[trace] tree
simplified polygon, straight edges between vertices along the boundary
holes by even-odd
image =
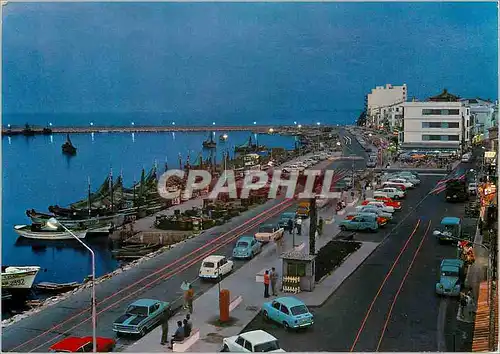
[[[358,126],[362,126],[366,125],[367,118],[367,114],[366,110],[364,110],[357,119],[356,125],[357,124]]]

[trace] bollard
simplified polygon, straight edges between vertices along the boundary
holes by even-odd
[[[221,322],[225,322],[229,321],[229,315],[230,295],[230,291],[226,289],[224,289],[220,291],[219,296],[219,302],[220,320]]]

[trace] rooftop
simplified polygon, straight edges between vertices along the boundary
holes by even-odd
[[[451,225],[460,224],[460,218],[454,217],[444,217],[441,222],[441,224],[447,224]]]
[[[225,256],[217,255],[212,255],[207,257],[202,261],[207,262],[212,262],[216,263],[220,260],[224,258],[225,258]]]
[[[444,88],[442,93],[439,93],[441,94],[429,98],[428,101],[437,102],[456,102],[460,101],[460,97],[449,93],[446,88]]]
[[[281,256],[282,259],[292,260],[296,260],[309,261],[313,260],[317,257],[315,255],[311,255],[303,253],[299,251],[288,251],[290,252],[283,253]]]
[[[240,336],[252,343],[254,345],[261,343],[264,343],[276,340],[276,338],[268,333],[262,330],[253,330],[255,331],[250,331],[245,333],[241,333]]]

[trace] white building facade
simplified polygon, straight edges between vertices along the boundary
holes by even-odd
[[[498,104],[496,101],[495,103],[490,101],[477,98],[478,99],[465,99],[461,100],[466,106],[470,108],[471,118],[471,126],[472,130],[471,132],[473,136],[477,137],[479,141],[482,140],[488,139],[488,131],[494,124],[496,116],[498,113]]]
[[[403,104],[403,120],[402,149],[416,149],[451,150],[462,151],[466,146],[470,144],[471,137],[470,126],[470,108],[466,106],[463,102],[443,102],[426,101],[422,102],[408,102]]]
[[[390,124],[391,127],[396,127],[401,124],[402,116],[402,104],[407,101],[407,88],[406,84],[399,86],[394,86],[390,84],[386,84],[385,86],[379,86],[372,90],[367,96],[366,103],[367,120],[371,127],[380,127],[386,124]]]

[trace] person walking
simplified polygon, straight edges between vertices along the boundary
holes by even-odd
[[[170,345],[170,349],[173,349],[173,346],[174,342],[179,342],[183,341],[185,337],[184,334],[183,322],[181,321],[177,321],[177,325],[178,327],[171,340]]]
[[[318,235],[320,236],[322,235],[323,227],[324,222],[322,217],[320,217],[318,223],[317,227]]]
[[[301,217],[297,218],[296,223],[297,234],[300,235],[301,235],[302,221]]]
[[[463,319],[464,317],[464,310],[467,305],[467,301],[466,296],[463,292],[460,292],[459,297],[459,317]]]
[[[169,310],[165,310],[162,315],[161,324],[162,330],[161,341],[161,345],[163,345],[167,344],[168,340],[168,333],[169,327],[168,323],[170,316]]]
[[[277,291],[276,289],[279,275],[276,270],[275,267],[272,267],[272,269],[270,279],[272,294],[273,296],[277,296]]]
[[[289,219],[287,222],[287,231],[290,233],[288,234],[292,234],[294,226],[294,223],[292,219]]]
[[[270,271],[266,270],[264,276],[264,296],[265,298],[269,298],[269,291],[270,277],[269,272]]]
[[[185,293],[185,299],[186,307],[191,315],[193,312],[193,308],[194,290],[191,284],[189,284],[189,288],[188,289]]]

